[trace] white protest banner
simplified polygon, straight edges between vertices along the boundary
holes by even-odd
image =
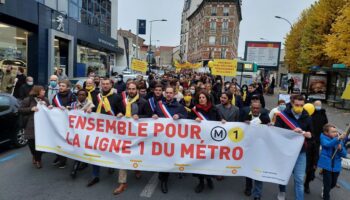
[[[51,110],[44,106],[39,106],[39,111],[35,113],[35,137],[37,150],[54,153],[84,162],[105,167],[147,171],[170,172],[178,172],[230,176],[245,176],[261,181],[282,184],[287,184],[292,171],[304,141],[303,137],[291,131],[263,125],[250,125],[243,123],[225,123],[210,121],[197,122],[193,120],[151,119],[141,119],[137,121],[130,119],[121,118],[93,113],[89,114],[81,111],[65,111],[55,108]]]

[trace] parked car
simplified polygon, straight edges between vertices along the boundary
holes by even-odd
[[[24,134],[24,129],[22,125],[22,118],[18,111],[19,105],[19,104],[18,100],[14,97],[8,94],[4,93],[0,93],[0,145],[5,144],[13,144],[17,147],[21,147],[26,145],[27,143],[27,139],[25,139]]]

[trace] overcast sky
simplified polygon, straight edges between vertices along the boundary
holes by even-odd
[[[259,40],[262,38],[272,41],[279,41],[284,42],[284,38],[286,34],[290,29],[290,25],[286,22],[273,17],[277,15],[284,17],[293,23],[297,20],[302,11],[317,0],[243,0],[242,10],[243,18],[240,27],[239,50],[238,49],[239,55],[243,57],[245,41],[250,40]],[[164,18],[168,20],[167,22],[157,22],[153,23],[152,37],[152,43],[157,45],[168,46],[178,46],[180,40],[181,18],[181,13],[183,8],[184,0],[119,0],[119,12],[118,27],[126,30],[131,29],[135,34],[136,30],[136,19],[142,19],[151,20]],[[149,44],[149,24],[147,24],[147,35],[141,37],[146,39],[146,44]],[[153,41],[154,40],[159,40],[160,42]]]

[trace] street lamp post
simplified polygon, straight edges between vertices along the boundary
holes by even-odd
[[[149,61],[148,64],[148,71],[150,71],[151,62],[152,62],[151,56],[152,48],[151,50],[152,46],[152,23],[155,22],[164,22],[168,20],[165,19],[162,19],[158,20],[151,20],[150,23],[150,42],[148,56],[149,56],[148,61]]]
[[[292,23],[288,20],[287,19],[280,16],[275,16],[275,18],[284,20],[285,21],[289,24],[292,29]]]

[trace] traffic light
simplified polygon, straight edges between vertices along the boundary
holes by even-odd
[[[146,20],[144,20],[138,19],[137,22],[137,34],[141,35],[145,35],[146,33]]]

